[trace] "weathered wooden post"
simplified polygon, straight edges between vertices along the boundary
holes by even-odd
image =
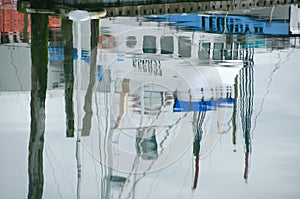
[[[73,99],[74,77],[74,71],[73,66],[74,54],[73,41],[72,26],[73,22],[71,20],[67,19],[62,19],[62,37],[63,41],[64,57],[64,68],[65,90],[65,102],[66,124],[66,137],[74,137],[74,120]]]
[[[47,84],[47,79],[48,51],[48,35],[49,31],[48,24],[48,15],[35,13],[31,15],[32,25],[31,50],[32,67],[31,68],[31,105],[31,125],[29,145],[28,168],[29,179],[29,183],[28,198],[37,199],[42,198],[43,192],[44,179],[43,172],[43,155],[44,143],[45,121],[45,104]],[[32,8],[38,8],[40,4],[45,3],[41,0],[32,0]]]

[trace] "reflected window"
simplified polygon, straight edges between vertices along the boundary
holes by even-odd
[[[163,36],[160,41],[161,47],[161,54],[173,54],[174,50],[173,36]]]
[[[126,44],[128,48],[134,48],[136,46],[137,42],[137,40],[135,36],[128,36],[126,39]]]
[[[2,35],[1,36],[1,43],[10,43],[9,38],[10,37],[6,34]]]
[[[190,40],[185,37],[179,37],[178,44],[178,51],[179,57],[191,57],[191,40]]]
[[[136,138],[136,149],[138,154],[141,154],[142,159],[147,160],[154,160],[158,158],[158,151],[157,153],[158,147],[156,139],[155,130],[152,126],[150,129],[145,129],[139,130],[138,135]]]
[[[233,47],[232,43],[227,43],[226,46],[224,54],[225,60],[232,60],[232,45]]]
[[[98,38],[98,44],[101,49],[108,49],[113,48],[114,44],[114,41],[113,36],[109,35],[100,35]]]
[[[156,53],[156,37],[154,36],[144,36],[143,39],[143,53],[154,53],[152,54]]]
[[[126,178],[122,176],[110,176],[110,179],[109,179],[112,184],[112,187],[117,188],[122,188],[124,185],[126,181]]]
[[[233,60],[238,60],[239,59],[238,56],[239,44],[237,43],[233,43],[234,47],[233,52]]]
[[[145,92],[144,95],[145,96],[144,103],[145,109],[149,109],[147,110],[144,111],[147,112],[150,114],[157,114],[159,110],[160,112],[160,107],[163,106],[163,96],[162,92],[153,92],[149,91],[151,92]]]
[[[224,44],[222,43],[214,43],[213,55],[213,59],[216,60],[222,60],[223,56],[223,52]]]
[[[198,56],[200,60],[208,60],[210,57],[210,43],[203,43],[199,45],[199,47]]]

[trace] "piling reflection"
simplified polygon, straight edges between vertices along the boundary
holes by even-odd
[[[93,113],[92,108],[92,97],[96,81],[96,70],[97,50],[97,44],[99,32],[99,20],[92,20],[91,23],[91,49],[90,62],[90,66],[89,77],[90,75],[89,83],[85,97],[85,103],[84,107],[85,115],[83,119],[82,135],[87,137],[90,133],[91,127],[91,122]]]
[[[62,19],[62,25],[61,29],[62,33],[63,54],[64,60],[63,58],[64,64],[64,72],[65,94],[65,101],[66,123],[66,136],[69,137],[74,137],[74,108],[73,101],[74,79],[74,71],[73,67],[74,53],[73,42],[72,25],[72,21],[68,19]]]
[[[31,83],[32,87],[31,92],[31,101],[30,105],[31,109],[31,119],[30,136],[29,145],[28,168],[29,181],[28,198],[42,198],[43,194],[44,183],[43,162],[44,145],[45,123],[45,105],[47,85],[48,59],[48,16],[39,14],[31,14],[32,26],[32,37],[31,58],[32,62],[31,73]]]

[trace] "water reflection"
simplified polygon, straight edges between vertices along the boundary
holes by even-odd
[[[45,104],[47,85],[48,61],[48,15],[32,14],[31,17],[32,24],[31,58],[32,62],[31,73],[31,101],[30,105],[31,109],[31,122],[30,135],[29,146],[28,167],[29,183],[28,198],[42,198],[43,194],[44,179],[43,166],[44,139],[45,129]]]
[[[178,179],[187,178],[181,174],[187,171],[192,177],[190,184],[185,181],[182,189],[191,194],[200,186],[202,165],[215,150],[216,145],[229,136],[231,140],[235,154],[240,154],[239,145],[243,146],[243,159],[239,159],[243,167],[242,175],[245,181],[249,180],[252,151],[254,100],[256,53],[296,47],[299,42],[296,37],[267,37],[261,35],[278,36],[288,36],[297,32],[294,25],[291,31],[289,24],[278,16],[266,17],[262,20],[252,16],[241,16],[237,13],[231,14],[182,14],[129,18],[106,18],[99,20],[91,13],[80,11],[55,18],[35,13],[23,15],[21,29],[11,37],[3,28],[1,32],[1,47],[6,54],[12,47],[31,51],[31,66],[28,59],[23,59],[26,70],[31,71],[31,86],[26,82],[30,75],[21,72],[21,67],[17,65],[15,71],[6,71],[1,74],[1,93],[14,92],[18,93],[31,91],[31,119],[28,161],[28,198],[52,197],[52,189],[44,194],[44,183],[51,180],[49,173],[44,173],[43,160],[45,142],[51,143],[50,147],[60,147],[56,144],[44,138],[48,127],[46,122],[47,112],[46,100],[64,99],[47,108],[58,111],[57,105],[63,104],[65,114],[57,117],[65,122],[65,129],[59,127],[57,135],[65,130],[62,143],[73,141],[71,146],[66,147],[66,151],[70,151],[61,164],[65,167],[64,161],[73,161],[72,165],[75,169],[71,173],[76,179],[72,196],[66,194],[66,198],[95,196],[101,198],[115,198],[146,197],[144,192],[150,184],[167,176],[164,172],[169,169],[178,169],[178,174],[174,174]],[[10,66],[15,65],[18,55],[11,54]],[[88,187],[93,185],[97,186],[96,192],[91,194]],[[53,28],[53,21],[58,21],[59,27]],[[281,14],[283,6],[277,8]],[[14,10],[16,15],[22,15]],[[182,164],[179,170],[177,164]],[[64,184],[62,180],[56,183]],[[238,142],[241,135],[242,141]],[[292,6],[290,11],[296,8]]]
[[[239,96],[240,100],[240,114],[243,132],[245,152],[245,160],[244,179],[247,180],[248,178],[249,164],[249,160],[251,152],[251,121],[253,109],[253,105],[254,85],[254,76],[253,67],[244,67],[240,72],[240,92]]]
[[[195,189],[197,188],[199,173],[199,159],[201,146],[201,142],[203,134],[203,127],[202,127],[205,117],[205,111],[201,112],[194,112],[193,117],[193,130],[195,135],[194,136],[193,149],[193,153],[195,157],[195,173],[193,187],[191,188]]]
[[[83,119],[83,126],[82,135],[87,136],[90,134],[91,126],[92,114],[93,116],[92,107],[92,96],[94,89],[96,81],[96,76],[93,74],[96,74],[96,69],[97,49],[97,41],[99,33],[99,21],[97,20],[92,20],[91,23],[91,47],[92,51],[91,52],[90,71],[89,73],[90,75],[89,83],[85,97],[85,103],[84,107],[85,115]]]
[[[62,22],[62,29],[61,27],[62,35],[63,53],[64,60],[63,58],[64,73],[63,71],[64,76],[65,98],[66,125],[67,127],[66,130],[66,136],[69,137],[74,137],[74,120],[73,99],[74,77],[73,61],[74,57],[73,39],[72,28],[72,21],[68,19],[62,19],[61,24]]]

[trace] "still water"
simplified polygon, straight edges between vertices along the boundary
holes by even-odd
[[[300,166],[300,122],[299,90],[300,80],[300,48],[299,33],[300,11],[297,5],[285,5],[249,10],[237,10],[230,13],[214,13],[180,14],[131,17],[119,17],[95,19],[93,14],[83,11],[73,11],[64,16],[37,13],[29,14],[17,10],[15,0],[1,5],[0,82],[0,198],[204,198],[300,198]]]

